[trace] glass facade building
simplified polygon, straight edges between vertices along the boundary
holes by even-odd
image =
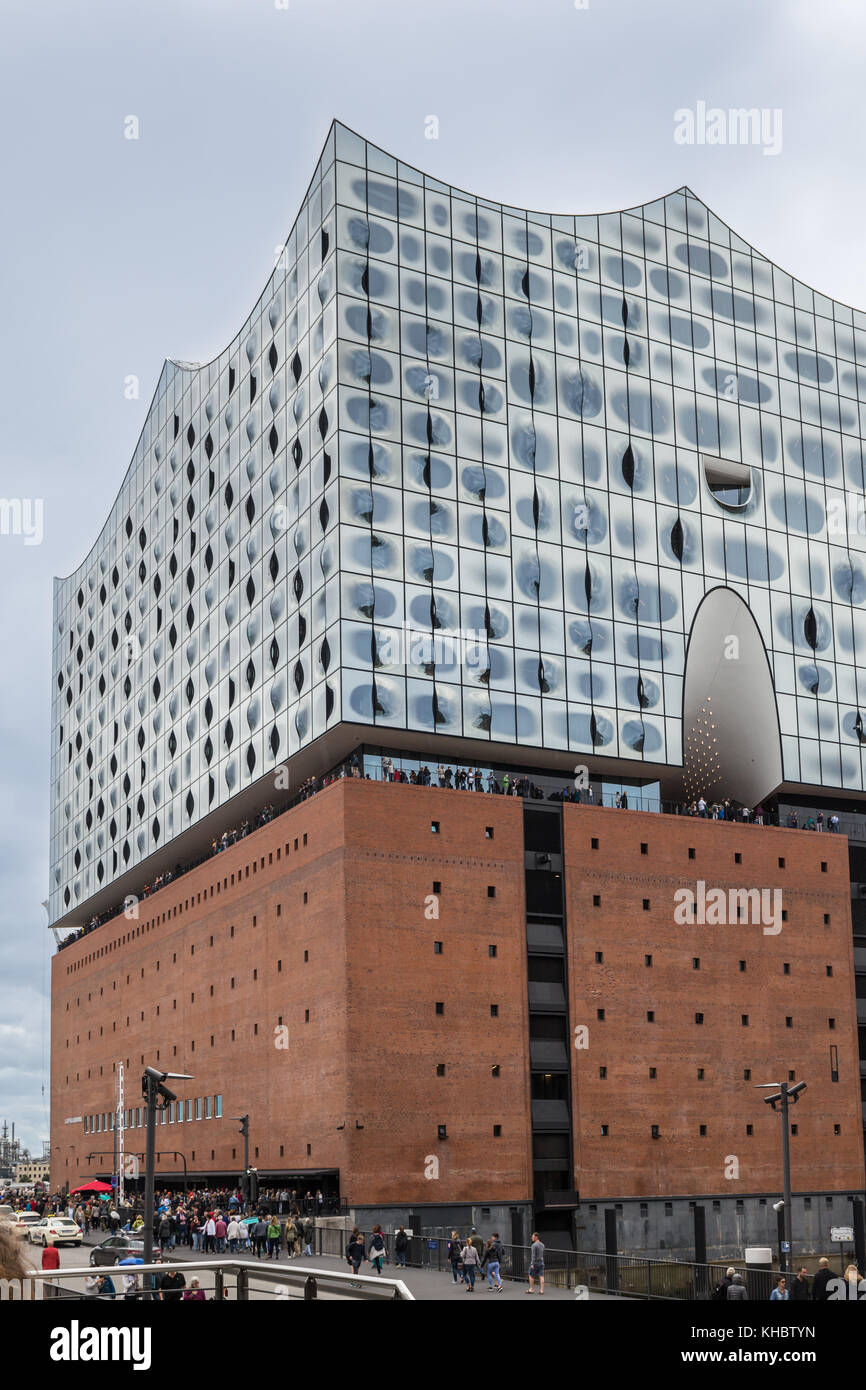
[[[678,778],[690,796],[719,787],[751,805],[777,788],[862,793],[864,776],[861,670],[866,652],[866,511],[860,389],[866,394],[866,317],[801,285],[740,239],[686,188],[646,205],[600,216],[549,216],[495,203],[432,180],[334,123],[293,231],[253,312],[231,343],[207,365],[166,361],[127,475],[93,548],[74,574],[54,584],[50,921],[73,915],[172,844],[273,796],[275,770],[286,767],[290,784],[333,763],[362,738],[383,746],[560,768],[588,759],[613,777]]]

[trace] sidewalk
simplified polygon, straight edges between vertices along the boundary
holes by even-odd
[[[528,1285],[527,1281],[513,1281],[503,1277],[503,1289],[501,1293],[488,1291],[486,1278],[476,1278],[475,1293],[469,1294],[464,1284],[455,1284],[450,1271],[397,1267],[393,1261],[386,1261],[382,1274],[389,1279],[402,1279],[417,1301],[474,1301],[501,1302],[518,1299],[526,1302]],[[307,1264],[315,1268],[345,1271],[347,1266],[345,1261],[332,1256],[316,1255],[311,1258],[300,1256],[289,1259],[283,1253],[279,1261],[260,1260],[261,1274],[255,1271],[251,1277],[256,1285],[261,1278],[263,1286],[267,1288],[268,1268],[278,1266],[295,1268]],[[531,1296],[538,1301],[577,1301],[575,1290],[558,1288],[548,1281],[543,1297],[536,1292]],[[176,1247],[168,1258],[173,1262],[182,1262],[203,1257],[200,1252],[193,1251],[186,1247]],[[591,1291],[588,1298],[596,1300],[614,1296]],[[361,1266],[360,1274],[368,1276],[373,1273],[372,1266],[365,1264]],[[96,1242],[90,1237],[86,1237],[82,1250],[86,1251]]]

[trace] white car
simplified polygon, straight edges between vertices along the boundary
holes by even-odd
[[[75,1221],[65,1216],[56,1215],[45,1218],[27,1228],[27,1237],[30,1242],[44,1246],[52,1245],[59,1246],[65,1244],[80,1246],[83,1240],[82,1230]]]
[[[25,1238],[28,1234],[30,1229],[42,1220],[38,1212],[18,1211],[13,1214],[11,1224],[17,1235]]]

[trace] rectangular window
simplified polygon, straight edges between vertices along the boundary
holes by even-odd
[[[648,855],[648,844],[643,842],[642,842],[640,846],[640,851],[641,855]]]
[[[200,1120],[202,1117],[202,1102],[201,1098],[196,1098],[195,1103],[195,1116],[196,1120]]]
[[[208,1119],[212,1118],[212,1101],[210,1096],[204,1097],[204,1118]]]
[[[436,821],[431,821],[431,833],[436,834],[440,833],[440,822]]]
[[[440,941],[434,941],[434,954],[441,955],[443,952],[443,943]]]
[[[494,944],[490,944],[488,947],[488,951],[489,957],[493,958],[497,956],[497,946]]]

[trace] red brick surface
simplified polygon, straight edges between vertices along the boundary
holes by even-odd
[[[589,1026],[589,1048],[573,1051],[576,1179],[583,1197],[772,1191],[780,1184],[781,1124],[754,1084],[786,1079],[790,1070],[808,1086],[792,1112],[792,1179],[794,1189],[834,1190],[863,1186],[863,1156],[847,841],[840,836],[569,805],[565,811],[565,855],[569,928],[571,1023]],[[788,917],[778,935],[764,935],[760,925],[676,925],[674,891],[699,879],[721,888],[780,887]],[[838,1047],[839,1083],[830,1082],[830,1044]],[[730,1155],[739,1161],[739,1179],[725,1177]],[[705,1015],[702,1027],[693,1022],[696,1011]],[[662,1137],[650,1138],[655,1123]]]
[[[487,1198],[524,1199],[530,1188],[521,804],[515,800],[429,788],[347,781],[329,787],[141,903],[139,921],[113,920],[54,957],[52,1003],[52,1139],[56,1180],[74,1182],[111,1160],[86,1161],[87,1152],[112,1148],[111,1134],[87,1134],[64,1119],[113,1109],[115,1062],[128,1064],[126,1106],[138,1102],[142,1064],[193,1074],[196,1080],[177,1084],[179,1096],[223,1095],[223,1119],[159,1127],[157,1148],[185,1151],[190,1170],[231,1171],[241,1167],[242,1142],[230,1117],[250,1112],[251,1161],[261,1169],[297,1172],[339,1168],[344,1195],[355,1202],[460,1200],[483,1191]],[[442,883],[438,920],[425,916],[434,880]],[[280,1017],[290,1032],[287,1050],[274,1046]],[[144,1150],[144,1130],[127,1133],[127,1149]],[[439,1160],[439,1179],[425,1178],[430,1155]],[[447,1125],[447,1140],[437,1141],[437,1125]],[[166,1157],[159,1166],[176,1171],[178,1162]]]
[[[138,920],[115,919],[54,957],[52,997],[52,1176],[62,1185],[111,1166],[86,1154],[111,1148],[111,1133],[89,1134],[64,1119],[113,1109],[115,1062],[127,1064],[126,1105],[139,1104],[142,1064],[194,1074],[175,1088],[181,1096],[223,1095],[223,1118],[159,1127],[156,1148],[183,1150],[191,1171],[239,1172],[244,1151],[232,1115],[251,1114],[251,1161],[261,1170],[300,1174],[338,1168],[343,1195],[355,1204],[528,1200],[532,1192],[522,808],[517,798],[352,780],[334,784],[141,903]],[[779,1121],[748,1081],[780,1080],[791,1069],[809,1088],[792,1116],[800,1131],[792,1140],[794,1187],[829,1191],[862,1186],[863,1164],[847,853],[845,838],[568,805],[564,812],[571,1025],[589,1026],[589,1050],[572,1050],[576,1183],[582,1198],[776,1190],[780,1164]],[[782,887],[788,918],[777,937],[749,924],[716,927],[673,924],[674,890],[699,878],[720,887]],[[830,1044],[838,1046],[840,1084],[830,1081]],[[127,1150],[143,1151],[144,1130],[127,1132]],[[288,1029],[288,1048],[274,1046],[280,1019]],[[739,1179],[724,1178],[731,1155],[739,1161]],[[431,899],[435,880],[441,883],[437,919]],[[177,1172],[178,1162],[167,1156],[159,1167]]]

